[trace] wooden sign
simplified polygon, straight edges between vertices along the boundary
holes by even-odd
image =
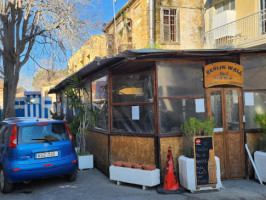
[[[214,156],[214,152],[213,137],[211,136],[199,136],[193,138],[194,146],[194,154],[195,168],[195,172],[196,178],[195,176],[196,186],[197,190],[201,187],[210,187],[208,186],[216,187],[217,182],[216,169],[216,164]]]
[[[206,88],[218,85],[234,85],[239,87],[243,87],[243,66],[234,63],[228,62],[218,62],[216,63],[210,64],[205,66],[204,69],[204,84]]]

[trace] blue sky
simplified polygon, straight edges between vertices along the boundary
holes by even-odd
[[[21,70],[20,75],[19,85],[22,85],[25,89],[29,90],[33,90],[32,83],[32,79],[36,71],[36,69],[38,69],[37,65],[33,61],[29,59],[29,61],[23,66]],[[98,0],[100,5],[99,9],[101,14],[101,22],[103,23],[107,23],[114,17],[113,8],[113,0]],[[127,0],[116,0],[115,9],[116,13],[129,1]],[[62,63],[60,67],[63,69],[67,67],[67,63]],[[43,59],[47,59],[45,56]],[[68,55],[69,57],[72,55]]]

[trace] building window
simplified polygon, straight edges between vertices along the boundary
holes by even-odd
[[[245,118],[246,122],[245,127],[247,129],[255,129],[260,128],[254,121],[253,119],[257,112],[259,114],[264,114],[266,111],[266,91],[249,91],[244,93],[244,99],[245,107],[244,105]]]
[[[197,119],[204,120],[205,114],[204,92],[203,81],[202,82],[203,74],[203,63],[177,63],[165,62],[158,64],[158,86],[159,108],[159,120],[160,134],[181,133],[181,126],[185,121],[191,117],[196,117]]]
[[[128,75],[117,75],[112,77],[112,131],[116,132],[131,133],[145,133],[154,134],[154,111],[153,74],[149,72],[144,73]]]
[[[162,38],[162,42],[171,42],[169,43],[175,42],[179,42],[179,10],[170,8],[162,8],[161,11],[161,28]]]
[[[95,123],[94,128],[103,129],[107,130],[108,126],[108,99],[107,76],[104,76],[91,82],[91,91],[92,103],[92,107],[94,112],[95,118]]]
[[[216,13],[217,14],[221,13],[227,10],[234,10],[235,8],[235,0],[228,0],[221,2],[215,5]]]

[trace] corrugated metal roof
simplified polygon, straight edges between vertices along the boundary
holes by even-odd
[[[72,76],[76,76],[81,79],[84,79],[89,76],[101,70],[106,68],[110,68],[114,67],[131,60],[150,59],[163,59],[189,57],[208,57],[217,56],[215,57],[222,56],[238,56],[243,53],[266,53],[266,49],[215,49],[193,50],[170,50],[148,49],[140,49],[136,50],[128,50],[121,53],[115,56],[106,58],[98,58],[88,64],[70,76],[63,80],[49,91],[50,94],[55,93],[60,90],[65,88],[69,83]]]

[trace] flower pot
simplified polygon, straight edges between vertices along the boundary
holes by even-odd
[[[133,164],[132,162],[124,162],[122,165],[123,167],[128,168],[132,168]]]
[[[80,170],[87,169],[92,169],[93,167],[93,155],[87,155],[83,156],[78,156],[78,165]]]
[[[259,173],[261,180],[266,183],[266,167],[265,169],[266,163],[266,152],[260,151],[256,151],[254,154],[254,161]],[[256,174],[256,179],[258,179],[257,176]]]
[[[133,168],[136,169],[141,169],[142,170],[143,165],[140,163],[133,163]]]
[[[180,185],[181,185],[188,190],[189,190],[192,192],[206,190],[218,190],[222,188],[221,178],[220,169],[220,163],[219,158],[215,156],[215,160],[217,168],[216,167],[216,172],[217,182],[216,187],[208,186],[210,187],[204,187],[196,188],[196,183],[195,178],[196,180],[195,167],[195,161],[193,158],[189,158],[184,156],[180,156],[178,159],[179,167],[179,173]]]
[[[114,164],[114,166],[121,167],[123,166],[124,161],[115,161]]]
[[[144,171],[145,170],[151,171],[156,169],[156,166],[153,164],[144,164],[143,167]]]

